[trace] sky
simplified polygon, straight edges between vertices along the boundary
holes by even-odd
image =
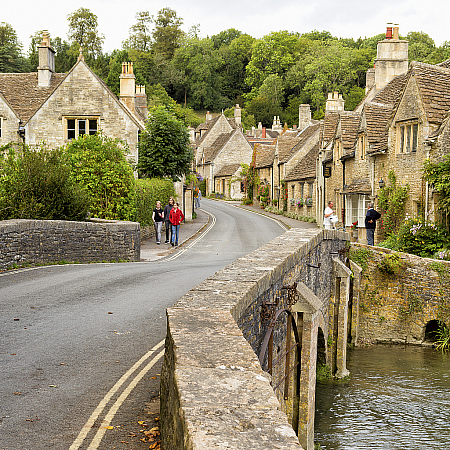
[[[39,30],[48,30],[51,37],[67,38],[68,26],[67,15],[82,7],[88,8],[98,17],[99,31],[105,38],[103,49],[104,53],[121,48],[121,44],[129,35],[129,29],[135,22],[135,14],[140,11],[148,11],[155,16],[160,8],[171,7],[183,21],[182,30],[187,31],[194,25],[200,25],[200,37],[211,36],[229,28],[235,28],[256,38],[260,38],[274,31],[284,30],[302,33],[316,29],[329,31],[333,36],[350,38],[369,37],[385,32],[387,23],[399,24],[401,35],[405,36],[410,31],[423,31],[432,37],[437,46],[450,39],[447,16],[450,11],[450,2],[446,0],[378,0],[374,2],[366,0],[258,0],[228,0],[224,1],[206,0],[189,1],[185,0],[98,0],[63,2],[59,0],[24,0],[19,3],[3,0],[0,16],[0,22],[8,22],[16,31],[26,53],[30,43],[30,35]]]

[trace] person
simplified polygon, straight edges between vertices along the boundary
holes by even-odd
[[[368,203],[368,208],[365,219],[366,236],[368,245],[373,246],[374,244],[374,235],[376,227],[376,222],[382,215],[374,209],[374,203]]]
[[[333,225],[331,220],[331,216],[335,214],[335,212],[333,209],[334,204],[333,201],[328,201],[328,205],[325,209],[324,214],[324,220],[323,224],[325,229],[332,229]]]
[[[194,208],[198,208],[198,201],[199,189],[196,185],[194,188]]]
[[[171,209],[172,209],[175,202],[174,198],[171,196],[168,203],[165,207],[164,210],[164,214],[165,232],[166,236],[165,243],[168,244],[171,242],[172,233],[172,229],[171,224],[169,218]],[[169,238],[169,233],[170,235],[170,241]]]
[[[198,188],[197,196],[196,197],[194,193],[195,204],[195,208],[200,208],[200,201],[202,197],[201,190]]]
[[[172,225],[172,234],[171,245],[174,246],[178,246],[179,228],[181,223],[184,219],[184,215],[179,207],[179,203],[175,201],[175,203],[172,209],[171,209],[169,218]]]
[[[161,208],[161,203],[162,202],[158,201],[156,203],[156,207],[153,211],[152,215],[152,219],[155,227],[156,237],[156,243],[160,245],[161,237],[161,232],[162,226],[164,219],[164,212]]]

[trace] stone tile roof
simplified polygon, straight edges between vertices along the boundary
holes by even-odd
[[[237,170],[241,167],[241,164],[237,163],[235,164],[227,165],[221,168],[218,173],[214,175],[216,178],[219,177],[231,176],[235,174]]]
[[[361,118],[361,115],[357,113],[353,113],[343,112],[340,116],[340,122],[341,138],[343,146],[344,151],[342,156],[348,156],[347,154],[351,152],[355,145],[358,130]]]
[[[359,180],[353,180],[352,183],[345,188],[341,190],[341,193],[346,194],[371,194],[372,192],[370,181],[367,179],[361,179]]]
[[[283,134],[278,137],[277,141],[278,159],[279,163],[286,162],[289,158],[292,153],[293,149],[301,140],[298,136],[292,136],[285,134]]]
[[[403,74],[397,76],[390,81],[372,100],[373,102],[378,103],[389,105],[395,105],[406,83],[407,79],[407,74]]]
[[[199,125],[195,130],[195,132],[199,132],[203,130],[204,130],[202,137],[195,142],[194,145],[195,148],[202,144],[209,132],[217,122],[221,116],[220,114],[208,121]],[[237,126],[234,117],[232,118],[226,118],[233,130],[237,128]]]
[[[38,72],[30,73],[0,73],[0,92],[7,102],[24,124],[28,121],[49,97],[64,79],[68,73],[53,73],[51,79],[51,84],[49,88],[38,87]]]
[[[444,61],[436,65],[438,66],[448,68],[450,68],[450,59],[448,59]]]
[[[273,165],[274,158],[276,146],[275,144],[272,145],[264,144],[258,146],[256,150],[256,155],[255,168],[262,168],[269,167]]]
[[[220,134],[211,146],[205,148],[204,159],[205,163],[213,161],[216,158],[220,151],[228,141],[232,135],[236,131],[232,129],[232,131],[228,133],[224,133]]]
[[[300,180],[308,178],[316,178],[316,161],[318,156],[319,150],[319,141],[314,146],[299,162],[287,175],[285,178],[286,181],[293,181]]]
[[[366,128],[368,145],[367,154],[388,150],[388,135],[386,127],[393,111],[393,107],[391,106],[378,104],[371,102],[364,105],[364,114],[366,122]]]
[[[285,137],[285,135],[280,136],[279,141],[282,140],[282,152],[280,152],[280,141],[278,146],[279,158],[279,162],[284,163],[290,159],[296,152],[300,150],[303,145],[318,131],[319,131],[320,125],[318,122],[317,124],[310,126],[306,128],[299,134],[295,133],[296,134],[291,133]],[[290,143],[294,144],[289,151],[288,145],[289,139],[291,139]]]
[[[280,133],[278,131],[266,130],[266,136],[270,137],[271,138],[276,138],[278,137]]]
[[[339,113],[335,111],[329,111],[325,113],[323,121],[323,125],[321,131],[320,141],[326,144],[335,136],[336,131],[339,120]]]

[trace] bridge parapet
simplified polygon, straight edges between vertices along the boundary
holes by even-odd
[[[171,308],[167,309],[167,324],[166,350],[161,379],[161,423],[164,448],[177,449],[265,449],[282,448],[287,449],[313,449],[315,369],[317,354],[317,334],[320,327],[326,337],[328,332],[328,307],[335,288],[333,276],[333,254],[345,249],[349,238],[346,233],[329,230],[310,230],[292,229],[255,251],[231,264],[188,292]],[[269,358],[280,359],[280,349],[284,348],[293,329],[288,328],[288,319],[292,314],[301,344],[281,370],[289,374],[288,381],[278,381],[278,369],[273,369],[271,374],[267,373]],[[264,355],[262,367],[258,358],[271,322],[273,324],[272,343],[272,356]],[[280,314],[275,322],[269,318],[273,312],[269,304],[282,308],[290,306],[288,315]],[[300,300],[289,306],[288,290],[296,283]],[[282,387],[274,390],[275,384]],[[299,432],[299,440],[294,431]]]

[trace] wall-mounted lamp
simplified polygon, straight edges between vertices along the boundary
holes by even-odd
[[[23,142],[25,142],[25,127],[23,125],[22,121],[19,121],[18,131],[17,131],[20,137],[22,138]]]
[[[385,183],[383,179],[381,178],[383,177],[381,177],[378,183],[379,183],[379,185],[380,189],[384,187],[385,185]]]

